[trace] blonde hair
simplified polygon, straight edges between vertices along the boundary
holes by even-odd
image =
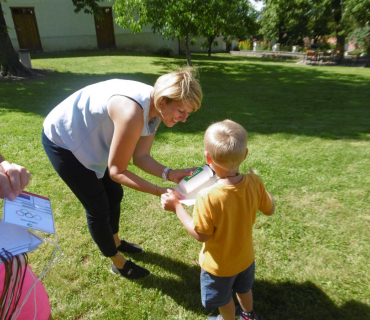
[[[164,97],[168,103],[173,100],[186,102],[192,106],[194,112],[200,108],[203,96],[201,88],[199,83],[196,77],[196,70],[193,68],[188,68],[180,70],[160,76],[155,83],[153,92],[154,104],[156,108],[160,111],[159,104],[159,100]]]
[[[220,122],[215,123],[208,127],[205,134],[204,141],[204,145],[205,149],[209,154],[214,163],[224,169],[229,170],[237,170],[242,162],[244,161],[246,153],[247,141],[247,131],[239,124],[230,120],[225,120]]]

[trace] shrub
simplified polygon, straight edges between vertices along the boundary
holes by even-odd
[[[294,46],[291,45],[281,45],[280,47],[280,51],[285,51],[290,52],[292,51],[292,47]]]
[[[173,53],[172,49],[171,49],[166,46],[163,46],[159,48],[155,51],[155,55],[156,54],[163,57],[170,57]]]
[[[318,45],[319,45],[319,49],[320,51],[335,50],[336,48],[336,44],[324,41],[323,42],[319,42]]]
[[[349,36],[351,38],[355,40],[355,41],[364,52],[368,54],[366,55],[370,55],[370,27],[368,24],[366,27],[360,28],[355,29]]]
[[[349,50],[348,55],[355,55],[362,54],[363,52],[363,50],[359,48],[352,51],[350,51]]]
[[[259,43],[258,50],[265,51],[271,51],[270,45],[269,42],[265,41],[262,41]]]
[[[246,40],[244,41],[240,41],[238,46],[239,50],[251,50],[252,48],[252,44],[250,40]]]

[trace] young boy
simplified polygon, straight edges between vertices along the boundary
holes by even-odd
[[[275,209],[274,202],[271,196],[266,190],[260,178],[249,169],[250,174],[239,174],[239,166],[245,159],[248,153],[247,144],[247,133],[241,125],[229,120],[212,124],[206,131],[204,141],[207,164],[214,170],[218,178],[216,184],[200,191],[197,196],[192,219],[188,214],[175,196],[171,193],[163,194],[161,200],[163,209],[170,211],[174,211],[189,233],[197,240],[204,243],[199,258],[201,268],[201,291],[202,303],[205,308],[218,308],[220,313],[217,319],[235,319],[235,314],[241,319],[259,319],[253,310],[252,288],[254,281],[254,253],[252,237],[252,229],[258,209],[266,215],[272,215]],[[236,294],[241,308],[235,313],[235,306],[232,296],[233,290]]]

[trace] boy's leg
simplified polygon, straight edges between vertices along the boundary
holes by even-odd
[[[236,293],[240,306],[239,310],[237,312],[240,319],[258,319],[253,310],[253,300],[252,287],[254,283],[255,267],[255,261],[249,267],[238,275],[233,288]]]
[[[216,319],[235,320],[235,305],[232,296],[232,289],[236,276],[228,277],[219,277],[211,274],[207,272],[202,268],[200,277],[201,281],[201,293],[202,303],[205,308],[209,309],[213,309],[218,308],[221,314],[217,317],[212,316],[207,319]]]
[[[224,320],[235,320],[235,305],[233,299],[231,299],[229,303],[223,306],[219,307],[219,311]]]
[[[252,290],[251,290],[246,293],[236,293],[237,298],[242,309],[248,313],[253,311],[253,299]]]

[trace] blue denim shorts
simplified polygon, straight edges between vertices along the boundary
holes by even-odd
[[[250,291],[254,283],[255,265],[255,261],[249,267],[240,273],[236,275],[229,277],[221,277],[215,276],[209,273],[202,269],[201,270],[200,280],[201,284],[201,295],[202,303],[205,308],[210,309],[218,308],[229,303],[231,301],[233,292],[244,294]]]

